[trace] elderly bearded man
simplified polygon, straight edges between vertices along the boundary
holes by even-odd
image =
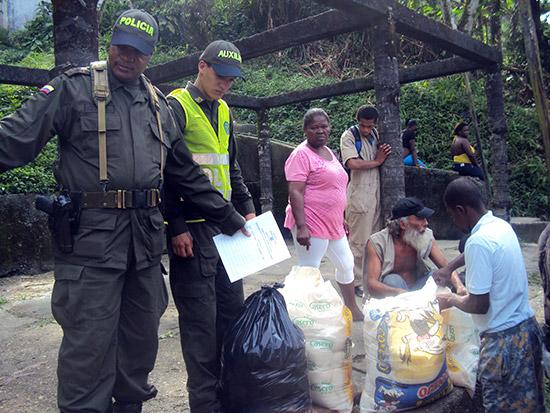
[[[385,229],[374,234],[368,240],[365,253],[364,278],[368,290],[372,297],[381,298],[392,296],[422,288],[431,274],[432,268],[428,259],[439,268],[447,265],[447,261],[434,239],[432,231],[428,227],[427,219],[433,215],[434,211],[424,206],[422,202],[415,198],[401,198],[392,209],[392,216]],[[465,289],[455,271],[451,278],[451,283],[459,294],[465,294]]]

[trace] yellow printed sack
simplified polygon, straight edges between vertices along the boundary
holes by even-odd
[[[383,299],[371,299],[364,306],[364,336],[367,368],[364,388],[361,399],[361,413],[377,411],[388,412],[406,410],[422,406],[446,395],[453,389],[447,369],[443,337],[445,330],[436,299],[437,286],[431,276],[423,289]]]

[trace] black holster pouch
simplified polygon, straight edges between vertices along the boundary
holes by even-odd
[[[77,232],[78,228],[80,211],[80,203],[73,199],[67,194],[61,194],[54,198],[43,196],[38,196],[35,201],[35,207],[39,210],[49,214],[49,225],[52,236],[59,250],[64,253],[71,253],[73,250],[73,235]]]

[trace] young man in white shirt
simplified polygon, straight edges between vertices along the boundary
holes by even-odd
[[[542,334],[529,304],[527,274],[518,240],[511,226],[505,221],[494,216],[484,205],[479,187],[469,178],[459,178],[449,184],[444,195],[447,210],[458,228],[471,234],[466,243],[465,251],[447,266],[434,273],[434,278],[440,283],[447,281],[451,271],[466,264],[466,288],[468,292],[464,297],[449,293],[437,295],[441,310],[453,306],[473,315],[473,319],[480,331],[481,341],[478,377],[482,387],[483,404],[487,413],[512,411],[545,412],[543,387],[542,350]]]

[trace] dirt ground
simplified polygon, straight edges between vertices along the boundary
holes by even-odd
[[[51,315],[50,299],[53,282],[53,272],[33,276],[18,276],[0,279],[0,350],[2,354],[0,360],[0,412],[43,413],[56,412],[56,359],[61,337],[61,330]],[[190,412],[185,388],[186,374],[180,348],[176,309],[171,302],[161,321],[159,352],[155,368],[149,380],[159,389],[158,397],[146,403],[143,411],[147,413],[174,412]],[[530,281],[530,298],[539,320],[543,317],[541,288],[538,276],[536,244],[526,244],[522,246]],[[291,259],[245,279],[245,296],[264,285],[282,281],[296,260]],[[365,370],[360,355],[364,353],[362,339],[361,323],[354,323],[354,385],[358,388],[362,387],[360,370]],[[453,258],[456,254],[457,241],[438,241],[448,258]],[[328,260],[324,260],[321,269],[324,276],[333,280],[333,268]]]

